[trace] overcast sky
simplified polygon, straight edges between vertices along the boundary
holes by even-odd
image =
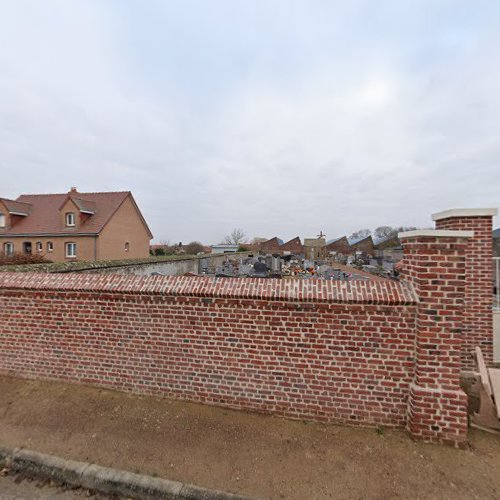
[[[131,190],[158,241],[185,242],[195,239],[214,244],[235,227],[241,227],[248,236],[311,237],[323,230],[330,239],[359,228],[392,225],[431,226],[430,213],[454,207],[500,206],[500,2],[475,0],[311,1],[275,0],[51,1],[0,0],[0,150],[1,196],[14,198],[23,193],[66,192],[72,185],[83,191]]]

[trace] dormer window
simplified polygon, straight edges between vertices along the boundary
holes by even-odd
[[[69,212],[65,214],[66,220],[66,226],[71,227],[71,226],[75,226],[75,215],[73,212]]]
[[[0,228],[5,228],[6,224],[6,219],[5,214],[1,213],[0,214]]]

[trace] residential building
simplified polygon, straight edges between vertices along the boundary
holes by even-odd
[[[296,236],[298,237],[293,238],[280,246],[280,251],[281,255],[286,254],[300,255],[304,254],[304,247],[301,242],[300,236]]]
[[[274,253],[280,253],[280,248],[284,241],[276,237],[272,238],[259,244],[260,251],[271,254]]]
[[[39,254],[54,262],[75,261],[113,260],[131,258],[146,258],[149,254],[149,243],[152,238],[152,234],[133,197],[131,192],[79,193],[75,187],[67,193],[55,194],[37,194],[21,195],[15,200],[0,198],[0,251],[5,255],[11,255],[15,253]]]
[[[360,251],[370,256],[375,256],[375,246],[371,235],[360,239],[348,241],[351,247],[353,252]]]
[[[327,243],[326,248],[327,253],[334,252],[339,253],[345,255],[350,255],[353,251],[346,236],[343,236],[336,239],[332,240]]]
[[[384,239],[375,242],[375,255],[380,258],[384,260],[388,260],[397,262],[403,258],[403,249],[396,232],[395,234],[389,236]]]
[[[212,252],[213,253],[234,253],[238,252],[240,245],[238,244],[217,244],[211,246]]]

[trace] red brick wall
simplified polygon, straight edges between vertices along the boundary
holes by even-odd
[[[258,411],[291,417],[372,425],[405,426],[410,384],[414,373],[416,297],[411,287],[403,283],[387,282],[351,282],[238,279],[216,280],[209,278],[119,276],[115,275],[27,275],[3,273],[0,278],[0,373],[25,377],[64,380]]]
[[[417,316],[415,377],[411,387],[409,402],[408,429],[412,436],[428,442],[438,442],[464,446],[467,439],[467,397],[460,387],[462,330],[464,322],[463,313],[465,290],[465,254],[467,247],[467,237],[431,236],[417,235],[402,237],[405,254],[405,265],[403,269],[403,278],[413,283],[420,300]]]
[[[481,347],[486,363],[490,365],[493,361],[493,321],[492,308],[493,266],[492,258],[493,254],[492,221],[492,216],[475,217],[467,216],[455,216],[436,221],[436,229],[461,230],[470,230],[474,231],[474,236],[468,240],[466,255],[466,288],[465,293],[463,338],[462,349],[462,368],[467,369],[475,369],[474,360],[472,354],[476,346]]]

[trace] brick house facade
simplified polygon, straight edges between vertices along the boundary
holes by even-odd
[[[294,255],[302,255],[304,252],[304,247],[302,244],[300,237],[297,236],[280,246],[280,253],[282,254],[285,252],[289,252]]]
[[[326,245],[326,249],[327,253],[336,252],[347,256],[353,253],[353,251],[346,236],[342,236]]]
[[[100,260],[111,260],[131,258],[143,258],[149,256],[149,243],[152,235],[130,192],[80,193],[73,187],[68,193],[23,195],[14,200],[0,198],[0,251],[4,256],[19,253],[41,255],[52,261],[59,262],[81,260],[87,261]]]
[[[368,255],[373,256],[375,255],[375,246],[371,235],[367,237],[355,242],[352,242],[350,245],[353,253],[356,251],[360,251]]]
[[[280,240],[276,237],[274,237],[270,239],[259,244],[259,247],[260,251],[270,253],[280,253]]]

